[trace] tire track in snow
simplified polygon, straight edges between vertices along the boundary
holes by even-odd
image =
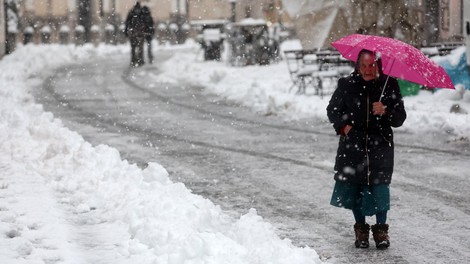
[[[130,86],[142,92],[146,93],[155,98],[163,102],[171,104],[177,106],[203,114],[211,116],[215,116],[226,119],[243,123],[248,124],[267,127],[288,131],[303,133],[320,135],[330,137],[336,137],[338,136],[331,132],[325,132],[317,130],[304,129],[296,128],[288,126],[271,124],[260,122],[225,114],[215,112],[204,109],[199,106],[196,106],[174,100],[171,97],[160,94],[150,89],[144,87],[131,80],[129,76],[129,72],[125,72],[122,76],[122,80]],[[405,144],[395,143],[395,146],[398,147],[407,148],[413,150],[429,151],[437,153],[445,153],[447,154],[469,156],[470,158],[470,153],[466,152],[462,152],[457,150],[451,150],[441,149],[424,146]]]
[[[137,125],[133,125],[126,123],[117,122],[113,119],[109,119],[80,107],[78,107],[73,104],[73,100],[68,99],[57,92],[54,88],[54,84],[55,80],[61,72],[67,71],[67,69],[60,69],[59,71],[47,78],[43,85],[44,89],[60,104],[68,109],[78,113],[85,118],[93,120],[105,125],[107,129],[110,129],[116,131],[126,131],[141,134],[151,138],[170,140],[206,148],[211,149],[216,149],[229,152],[233,152],[256,157],[291,163],[297,165],[324,170],[328,170],[323,166],[315,165],[311,163],[299,160],[251,150],[249,149],[231,147],[199,141],[186,139],[170,134],[157,132],[151,129],[142,127]],[[260,125],[253,121],[243,119],[233,118],[220,114],[212,114],[214,115],[254,125]],[[174,102],[174,105],[180,106],[188,109],[195,110],[207,114],[211,114],[210,112],[183,104]],[[151,93],[154,96],[166,102],[166,97],[161,96]],[[297,129],[296,132],[307,132],[302,130]],[[282,129],[282,127],[272,126],[273,128]],[[132,87],[139,87],[135,83]],[[96,126],[99,128],[103,128],[103,126]],[[143,91],[148,92],[144,89],[140,87]],[[262,124],[270,127],[268,124]]]
[[[192,145],[204,148],[209,150],[213,149],[228,152],[237,153],[254,157],[262,158],[320,170],[329,173],[333,173],[332,168],[328,166],[312,162],[295,159],[257,151],[244,148],[239,148],[210,143],[202,141],[186,139],[173,134],[157,132],[151,128],[142,127],[137,124],[124,123],[89,111],[83,108],[75,106],[74,101],[69,99],[57,92],[54,86],[55,80],[68,71],[68,68],[61,68],[47,78],[43,85],[45,90],[60,104],[86,118],[95,122],[93,125],[98,128],[106,128],[107,131],[120,133],[124,131],[135,133],[147,138],[151,141],[155,142],[161,139]],[[316,134],[333,138],[338,137],[332,133],[329,133],[307,129],[294,128],[280,125],[264,123],[211,111],[189,104],[175,101],[171,97],[162,95],[141,86],[130,80],[128,71],[121,74],[121,79],[130,86],[162,102],[210,116],[216,116],[226,120],[239,122],[257,127],[264,127],[286,131],[309,134]],[[458,201],[462,198],[458,194],[445,193],[435,188],[417,183],[401,183],[395,180],[395,186],[406,192],[414,192],[419,189],[421,193],[427,193],[440,200],[444,198],[449,201]],[[394,144],[398,147],[424,151],[428,156],[433,154],[428,152],[466,156],[470,155],[469,153],[431,148],[420,146]],[[470,209],[466,208],[466,203],[462,202],[457,207],[463,212],[468,213]],[[142,161],[141,166],[145,166],[146,161]]]

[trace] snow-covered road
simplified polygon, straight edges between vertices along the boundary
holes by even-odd
[[[77,131],[93,144],[106,144],[118,149],[123,157],[144,167],[149,162],[158,162],[168,170],[173,181],[181,181],[195,193],[203,195],[234,215],[244,214],[254,206],[259,214],[277,227],[279,236],[290,238],[296,245],[312,247],[322,256],[335,263],[462,263],[470,259],[470,225],[468,221],[470,211],[469,142],[446,141],[446,134],[437,132],[418,134],[410,134],[402,131],[396,132],[396,170],[392,187],[392,208],[389,218],[392,246],[388,251],[379,252],[374,249],[360,250],[353,248],[352,217],[348,211],[332,207],[328,204],[333,183],[332,170],[337,141],[331,126],[322,119],[298,119],[294,121],[273,115],[263,115],[209,93],[200,85],[192,84],[183,77],[175,83],[161,81],[168,72],[160,62],[171,58],[171,54],[161,51],[158,55],[158,64],[130,70],[126,66],[127,56],[122,56],[65,67],[48,74],[46,81],[37,87],[36,99],[73,130]]]

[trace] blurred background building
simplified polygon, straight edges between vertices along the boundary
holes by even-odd
[[[149,6],[156,24],[156,36],[158,40],[173,43],[181,43],[193,35],[191,25],[193,21],[216,20],[239,21],[248,17],[266,20],[268,25],[279,24],[291,28],[294,37],[299,38],[304,49],[329,47],[331,42],[345,35],[353,33],[375,34],[397,38],[417,46],[427,45],[437,42],[463,41],[463,0],[305,0],[301,1],[287,0],[143,0],[139,3]],[[12,42],[35,43],[72,43],[99,42],[115,43],[127,41],[122,33],[123,25],[128,12],[136,2],[135,0],[0,0],[1,5],[0,16],[0,26],[3,30],[0,34],[0,54],[12,52]]]
[[[19,26],[21,32],[34,32],[31,40],[37,43],[47,41],[47,38],[56,43],[60,40],[60,33],[69,30],[72,36],[73,31],[83,29],[85,41],[90,41],[95,31],[103,33],[112,26],[117,32],[125,20],[128,12],[137,1],[131,0],[17,0],[21,19]],[[149,7],[158,27],[162,30],[169,31],[189,31],[190,21],[200,20],[223,19],[229,20],[233,17],[237,20],[247,17],[264,18],[273,22],[280,20],[282,4],[280,0],[267,0],[261,1],[239,0],[143,0],[140,3]],[[43,37],[48,34],[50,32],[50,36]]]
[[[316,48],[329,46],[331,42],[343,36],[354,33],[359,33],[384,36],[396,38],[419,47],[438,42],[462,41],[463,35],[463,0],[357,0],[353,1],[341,0],[317,0],[295,1],[283,0],[284,7],[294,21],[297,32],[304,48]]]

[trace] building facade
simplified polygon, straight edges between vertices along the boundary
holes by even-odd
[[[247,17],[266,19],[270,23],[280,22],[288,24],[293,20],[295,29],[305,48],[327,47],[334,40],[347,34],[358,32],[369,34],[383,35],[402,39],[417,46],[444,41],[461,41],[463,37],[463,0],[357,0],[353,1],[341,0],[308,0],[302,1],[280,0],[141,0],[140,3],[149,7],[156,22],[163,27],[188,25],[190,21],[222,19],[238,21]],[[89,41],[98,30],[102,36],[110,24],[117,30],[123,24],[128,12],[136,2],[135,0],[17,0],[20,6],[20,20],[18,41],[22,41],[22,33],[33,31],[32,41],[39,42],[49,40],[55,42],[60,41],[62,33],[69,30],[72,35],[79,25],[84,28],[84,38]],[[312,11],[301,7],[301,15],[287,13],[288,6],[309,3],[311,7],[313,2],[316,8]],[[0,41],[0,45],[4,45],[4,41]],[[3,8],[0,15],[5,13]]]
[[[353,1],[341,0],[308,0],[297,3],[301,6],[291,6],[291,17],[295,17],[294,22],[300,39],[304,48],[310,49],[315,48],[329,47],[331,42],[343,36],[354,33],[372,34],[396,38],[417,46],[427,45],[438,42],[461,41],[463,37],[463,23],[462,0],[357,0]],[[283,0],[286,5],[293,1]]]
[[[67,28],[72,31],[79,25],[83,26],[85,30],[85,37],[89,40],[92,33],[92,27],[97,28],[103,33],[107,25],[112,25],[116,28],[122,25],[126,18],[128,11],[138,2],[134,0],[46,0],[42,1],[32,0],[19,0],[21,12],[20,31],[24,32],[27,28],[34,31],[33,41],[41,43],[42,33],[50,29],[50,37],[52,41],[59,41],[61,28]],[[161,23],[167,26],[173,23],[180,27],[184,24],[197,20],[232,19],[239,20],[246,17],[263,18],[274,21],[279,21],[282,8],[281,0],[155,0],[141,0],[140,3],[149,7],[153,17],[157,24]]]

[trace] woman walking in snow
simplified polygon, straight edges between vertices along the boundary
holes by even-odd
[[[327,115],[336,132],[340,136],[335,165],[335,173],[334,178],[336,182],[331,200],[332,205],[352,210],[355,221],[354,229],[356,238],[355,243],[356,248],[369,248],[369,234],[371,227],[366,221],[366,216],[376,216],[376,224],[372,226],[373,237],[378,249],[387,249],[390,245],[387,220],[387,213],[390,208],[390,184],[392,176],[394,163],[394,147],[392,127],[400,127],[406,119],[406,113],[397,80],[383,74],[380,60],[372,51],[364,50],[359,53],[354,72],[350,76],[339,79],[337,88],[332,96],[327,109]]]

